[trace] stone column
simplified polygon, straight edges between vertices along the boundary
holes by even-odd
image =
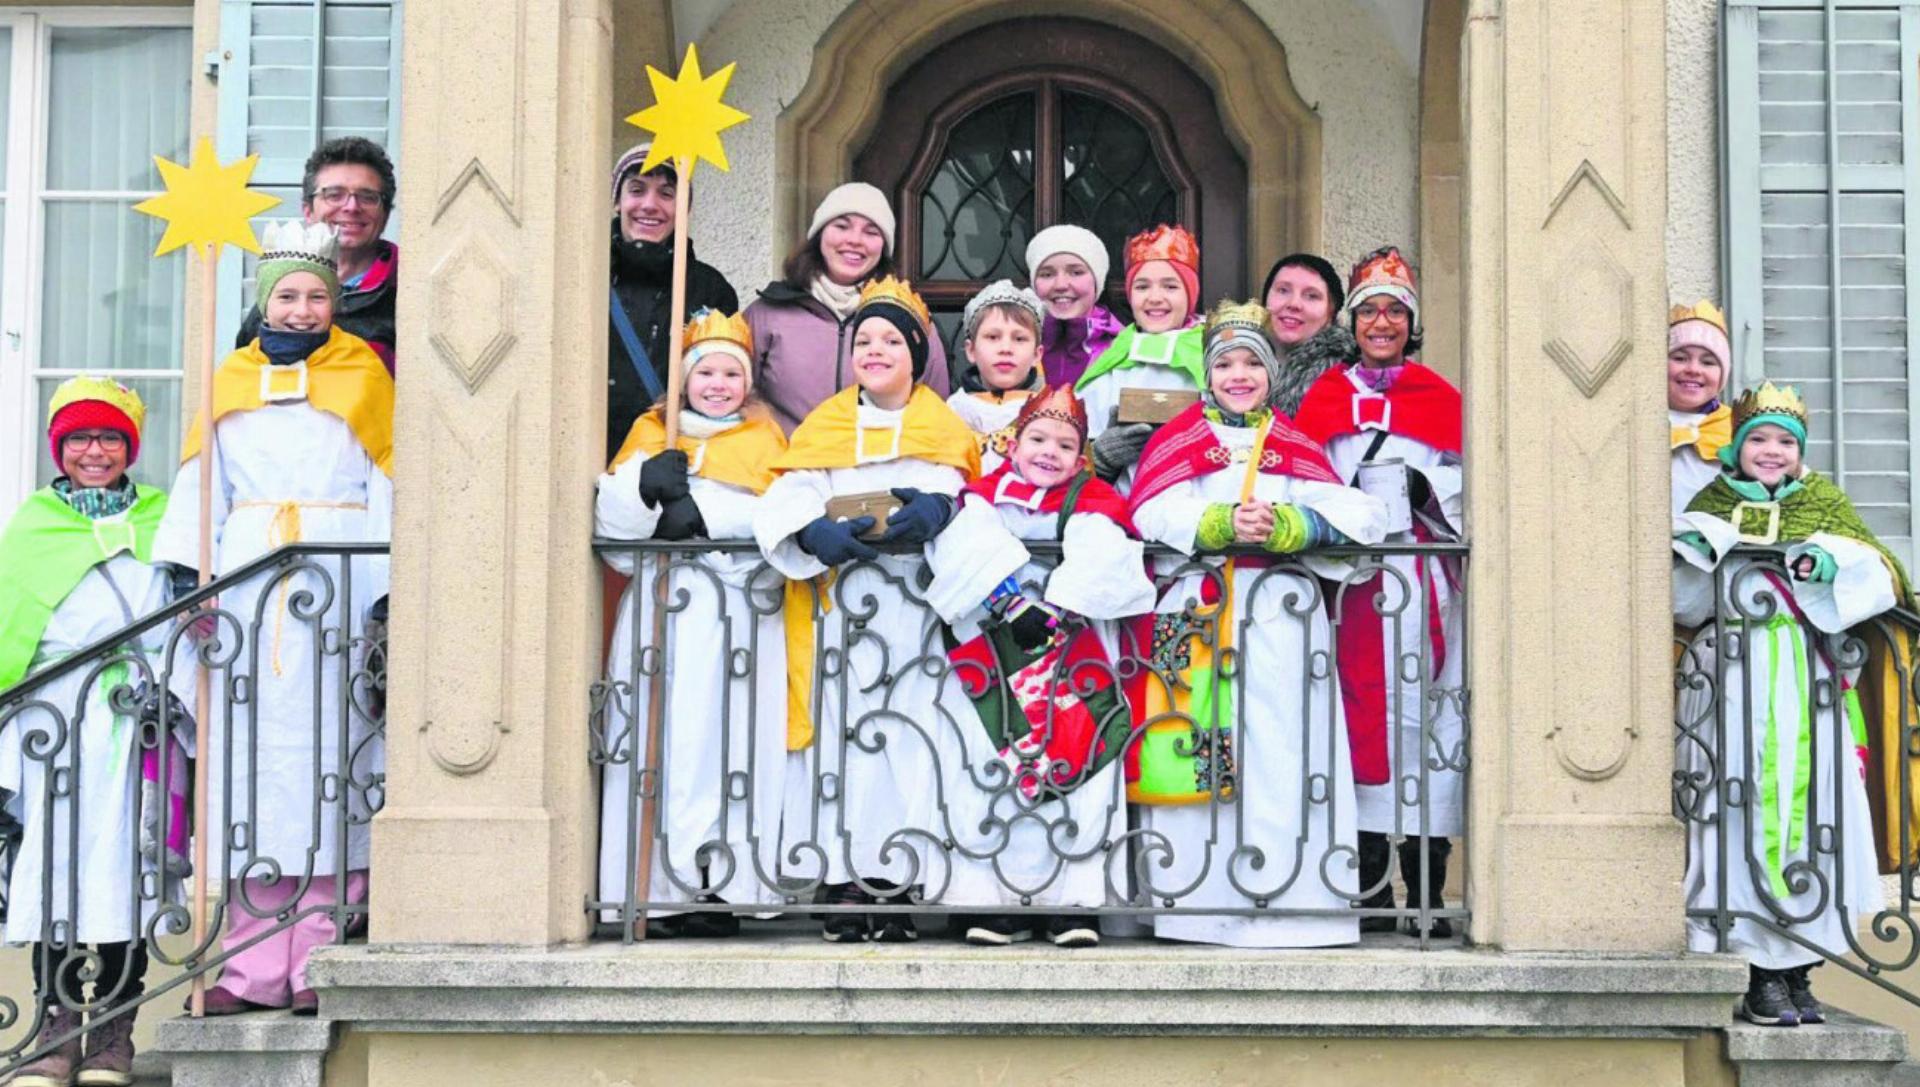
[[[588,688],[599,666],[599,574],[590,554],[592,484],[603,454],[611,28],[609,0],[460,0],[406,5],[402,142],[405,263],[400,300],[397,499],[393,565],[387,803],[374,825],[371,935],[378,942],[545,944],[584,937],[594,821],[587,752]]]
[[[1672,762],[1668,476],[1663,395],[1666,182],[1665,33],[1662,5],[1625,0],[1473,0],[1463,40],[1465,169],[1463,373],[1469,413],[1470,616],[1473,741],[1471,860],[1475,941],[1515,950],[1672,951],[1683,947],[1682,831],[1668,812]]]

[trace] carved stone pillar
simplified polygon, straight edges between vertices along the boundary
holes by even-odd
[[[584,936],[594,821],[587,752],[588,689],[599,664],[599,575],[590,555],[591,485],[603,452],[611,31],[608,0],[465,0],[406,5],[402,141],[405,264],[400,297],[397,496],[393,565],[387,804],[374,826],[371,935],[378,942],[545,944]]]
[[[1473,759],[1472,878],[1475,940],[1510,948],[1667,952],[1683,947],[1682,830],[1669,813],[1672,764],[1668,475],[1663,394],[1666,176],[1665,31],[1662,6],[1624,0],[1473,0],[1466,22],[1464,49],[1464,287],[1467,315],[1462,356],[1470,426],[1471,612]]]

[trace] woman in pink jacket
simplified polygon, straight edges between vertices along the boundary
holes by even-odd
[[[846,369],[847,343],[861,288],[870,278],[894,274],[895,216],[884,194],[872,185],[852,181],[829,192],[814,213],[806,239],[785,261],[782,278],[769,284],[745,311],[755,344],[757,384],[782,429],[790,433],[808,413],[852,381]],[[933,336],[924,381],[943,398],[951,391],[943,344]]]

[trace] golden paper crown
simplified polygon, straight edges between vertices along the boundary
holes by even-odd
[[[111,378],[99,375],[84,374],[68,379],[56,388],[49,403],[47,418],[52,421],[65,408],[76,403],[91,401],[103,402],[117,409],[131,421],[137,431],[143,431],[146,411],[143,401],[135,391]]]
[[[932,323],[930,312],[927,306],[908,281],[889,276],[869,280],[860,292],[857,309],[863,309],[874,304],[891,304],[907,311],[917,318],[924,329],[931,333]]]
[[[704,308],[695,313],[685,328],[683,336],[685,349],[704,342],[724,342],[738,346],[750,359],[753,354],[752,333],[748,321],[740,314],[728,315],[711,308]]]
[[[1808,420],[1806,405],[1792,386],[1777,386],[1768,381],[1755,388],[1750,388],[1741,394],[1732,407],[1732,422],[1736,432],[1757,415],[1782,415],[1796,419],[1804,428]]]
[[[1126,266],[1132,268],[1149,261],[1163,260],[1182,265],[1198,273],[1200,266],[1199,251],[1196,238],[1182,226],[1162,224],[1137,234],[1128,239],[1125,249]]]
[[[1411,293],[1417,293],[1414,275],[1397,247],[1387,246],[1372,252],[1352,269],[1347,292],[1350,298],[1361,293],[1363,289],[1371,287],[1399,288]]]
[[[1269,335],[1271,331],[1271,315],[1264,305],[1252,301],[1240,302],[1221,300],[1207,315],[1205,325],[1205,338],[1210,341],[1217,335],[1228,330],[1243,330]]]
[[[1669,315],[1669,327],[1690,320],[1697,320],[1705,322],[1715,327],[1724,335],[1728,334],[1728,326],[1723,312],[1709,300],[1703,299],[1693,306],[1689,307],[1676,304],[1671,307]]]

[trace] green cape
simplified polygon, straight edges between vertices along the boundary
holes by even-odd
[[[164,491],[136,485],[136,503],[124,514],[94,522],[76,511],[49,487],[30,494],[0,535],[0,691],[8,688],[24,677],[34,658],[50,616],[90,569],[126,549],[142,562],[150,561],[152,543],[168,501]]]
[[[1911,606],[1912,584],[1900,560],[1878,540],[1841,489],[1822,474],[1809,470],[1775,502],[1757,502],[1723,471],[1693,498],[1687,512],[1704,512],[1725,521],[1744,534],[1762,534],[1770,517],[1765,507],[1778,505],[1780,521],[1776,541],[1783,545],[1801,542],[1817,533],[1826,533],[1866,544],[1877,550],[1895,579],[1895,595],[1901,606]],[[1747,502],[1739,522],[1734,521],[1737,508]]]
[[[1076,390],[1083,392],[1097,379],[1115,370],[1130,369],[1147,363],[1133,357],[1137,340],[1150,359],[1166,358],[1160,364],[1184,372],[1199,391],[1207,388],[1204,359],[1202,326],[1198,324],[1166,333],[1140,333],[1135,324],[1126,325],[1112,342],[1089,366],[1075,385]],[[1171,340],[1170,349],[1165,342],[1154,342]]]

